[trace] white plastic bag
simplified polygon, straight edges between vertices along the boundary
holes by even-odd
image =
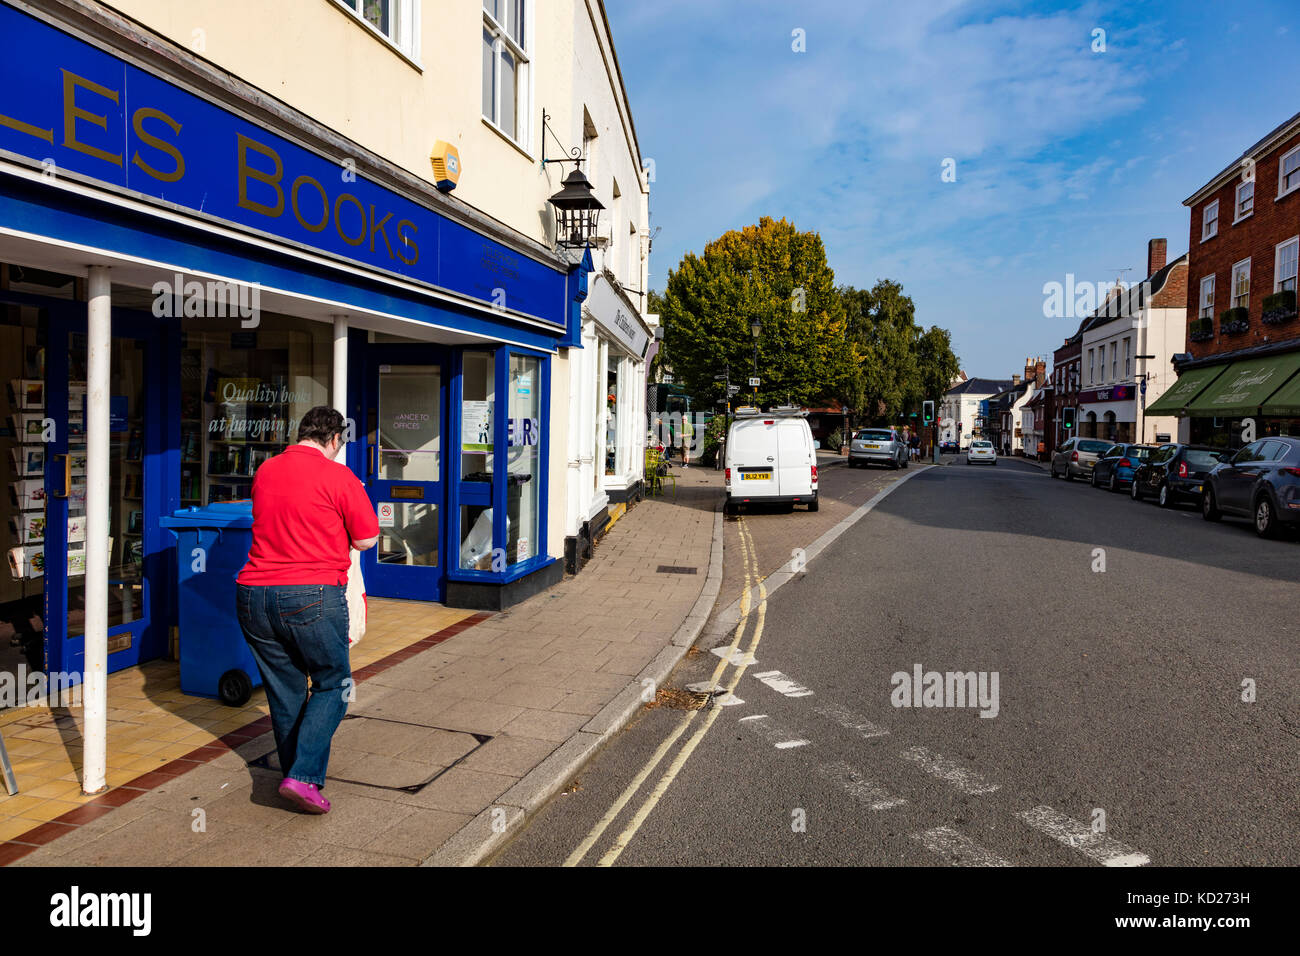
[[[355,646],[365,634],[367,610],[366,594],[361,569],[360,552],[355,549],[350,549],[351,559],[346,594],[349,617],[349,647]]]

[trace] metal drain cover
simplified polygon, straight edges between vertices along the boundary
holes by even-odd
[[[327,779],[385,789],[417,792],[491,739],[491,736],[375,717],[347,716],[341,724],[333,739]],[[273,750],[249,762],[250,766],[281,772],[277,752]]]

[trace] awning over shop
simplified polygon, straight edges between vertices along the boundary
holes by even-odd
[[[1204,417],[1222,417],[1251,415],[1300,368],[1300,351],[1291,353],[1257,358],[1233,363],[1211,386],[1200,393],[1187,407],[1188,415]]]
[[[1294,377],[1263,402],[1262,413],[1266,416],[1277,416],[1281,417],[1300,416],[1300,375]]]
[[[1227,368],[1225,364],[1195,369],[1186,372],[1152,404],[1146,407],[1145,414],[1149,416],[1158,415],[1177,415],[1208,385],[1212,382]]]

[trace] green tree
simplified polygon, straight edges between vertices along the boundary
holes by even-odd
[[[933,326],[917,338],[914,349],[915,361],[915,396],[913,400],[917,404],[927,399],[933,400],[938,403],[960,370],[960,362],[952,350],[950,333],[944,329]]]
[[[914,345],[919,333],[914,321],[915,308],[911,298],[903,294],[901,284],[888,279],[878,281],[871,290],[860,290],[845,286],[838,291],[846,309],[849,334],[860,357],[860,363],[853,389],[845,397],[845,402],[869,421],[895,421],[899,413],[906,410],[916,373]]]
[[[860,356],[847,336],[844,309],[818,233],[798,231],[790,222],[764,217],[755,225],[727,233],[706,245],[703,255],[687,254],[677,269],[670,272],[660,311],[666,327],[664,346],[675,377],[698,399],[721,400],[724,386],[714,380],[729,363],[732,383],[743,385],[738,400],[755,401],[754,391],[743,386],[753,371],[754,348],[757,343],[757,373],[762,382],[755,398],[760,405],[784,404],[819,405],[842,395],[858,374]],[[756,342],[750,327],[756,320],[761,328]]]

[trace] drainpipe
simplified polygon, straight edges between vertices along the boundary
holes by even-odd
[[[108,565],[110,457],[109,429],[110,423],[111,286],[108,267],[90,266],[88,272],[88,317],[86,431],[87,465],[86,495],[85,646],[83,681],[84,722],[83,793],[89,795],[106,789]]]
[[[334,315],[333,319],[334,323],[332,393],[332,406],[347,419],[348,359],[348,339],[349,325],[347,315]],[[335,461],[345,462],[346,444],[340,444]],[[354,423],[354,441],[359,433],[359,427]],[[293,436],[289,436],[290,441],[294,440]]]

